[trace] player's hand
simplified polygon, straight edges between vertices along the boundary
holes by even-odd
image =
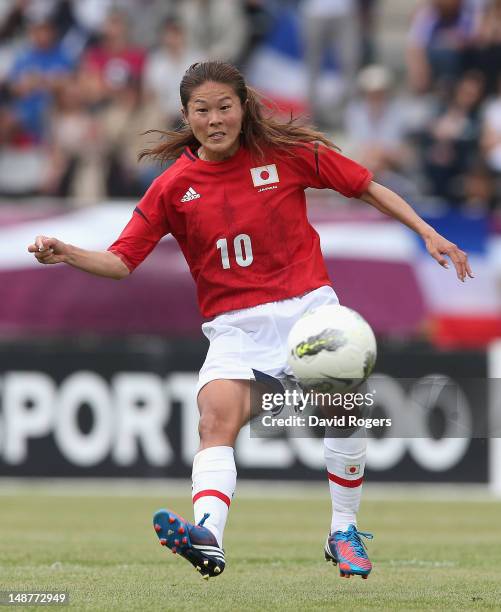
[[[458,279],[464,282],[467,277],[473,278],[474,276],[470,267],[467,254],[456,245],[445,238],[436,232],[434,232],[424,238],[426,247],[431,256],[441,265],[445,268],[449,268],[448,257],[454,265]]]
[[[33,244],[29,245],[28,252],[33,253],[38,262],[42,264],[55,264],[65,262],[65,258],[67,247],[65,243],[55,238],[51,238],[44,236],[37,236]]]

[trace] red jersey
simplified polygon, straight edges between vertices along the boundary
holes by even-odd
[[[372,179],[371,173],[357,163],[322,145],[312,145],[294,147],[295,158],[271,149],[258,163],[243,146],[229,159],[219,162],[202,161],[187,148],[177,161],[154,181],[135,209],[131,219],[117,240],[109,249],[121,258],[131,271],[144,260],[163,236],[171,232],[181,248],[197,286],[198,301],[202,314],[207,317],[268,302],[291,298],[330,283],[321,252],[319,236],[307,219],[305,188],[331,188],[348,197],[359,197],[366,189]]]

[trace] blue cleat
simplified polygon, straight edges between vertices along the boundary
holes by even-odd
[[[153,525],[161,545],[169,548],[174,553],[179,554],[190,562],[205,579],[219,575],[224,571],[225,565],[224,551],[220,548],[213,533],[203,526],[204,521],[208,518],[209,514],[205,514],[203,518],[198,525],[194,525],[173,512],[162,508],[154,514]]]
[[[361,575],[363,579],[366,579],[371,571],[372,565],[368,557],[365,546],[360,537],[362,536],[368,539],[373,539],[372,533],[361,532],[357,530],[356,526],[351,524],[346,531],[337,531],[327,537],[324,551],[326,561],[330,561],[339,566],[340,576],[349,578],[353,575]]]

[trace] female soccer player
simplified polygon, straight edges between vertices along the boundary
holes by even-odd
[[[237,478],[233,448],[237,436],[250,414],[250,383],[260,372],[272,377],[287,375],[287,334],[293,323],[306,311],[323,304],[338,304],[323,261],[318,236],[306,218],[305,187],[334,189],[348,197],[357,197],[408,226],[422,237],[431,256],[446,268],[448,255],[461,282],[472,276],[466,254],[431,228],[396,194],[373,181],[369,170],[342,156],[325,136],[314,130],[291,123],[283,124],[265,117],[261,102],[236,68],[222,61],[192,64],[181,81],[180,93],[185,124],[178,132],[168,132],[160,146],[142,153],[164,160],[177,159],[148,189],[119,238],[106,252],[90,252],[42,235],[28,248],[42,264],[64,263],[96,275],[120,279],[126,277],[144,260],[163,236],[170,233],[177,239],[196,282],[201,312],[209,321],[201,327],[211,343],[199,376],[198,391],[200,449],[193,461],[193,499],[195,520],[193,524],[171,511],[161,510],[154,515],[154,526],[161,543],[190,561],[204,577],[220,575],[224,568],[223,533]],[[367,577],[372,567],[360,537],[355,517],[360,503],[367,439],[356,436],[325,438],[325,457],[333,511],[325,549],[325,558],[339,564],[341,575]]]

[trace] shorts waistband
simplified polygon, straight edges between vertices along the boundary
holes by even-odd
[[[274,300],[267,302],[265,302],[241,309],[227,311],[220,313],[206,323],[213,321],[219,317],[229,315],[234,316],[245,315],[252,311],[277,304],[291,301],[302,298],[319,290],[323,288],[328,288],[333,290],[332,285],[324,285],[308,290],[300,294],[279,300]]]

